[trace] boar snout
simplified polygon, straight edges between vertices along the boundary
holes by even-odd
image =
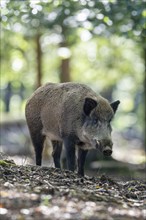
[[[112,148],[113,144],[111,140],[104,140],[103,143],[103,151],[102,151],[104,156],[111,156],[112,152]]]
[[[96,141],[96,148],[97,148],[104,154],[102,155],[109,156],[112,154],[112,148],[113,144],[111,140],[99,140],[101,141]]]
[[[106,146],[103,151],[104,156],[111,156],[112,152],[112,149],[108,146]]]

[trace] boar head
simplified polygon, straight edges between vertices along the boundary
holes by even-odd
[[[88,96],[85,100],[83,109],[84,115],[84,122],[82,128],[82,133],[81,138],[85,145],[84,147],[89,149],[93,148],[97,148],[106,156],[110,156],[112,153],[112,148],[113,142],[112,144],[111,133],[112,129],[110,123],[113,118],[116,111],[120,102],[121,101],[116,101],[110,104],[107,100],[101,97],[98,101],[95,100],[89,97]]]

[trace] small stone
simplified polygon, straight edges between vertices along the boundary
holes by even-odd
[[[8,210],[5,208],[0,208],[0,215],[4,215],[8,213]]]
[[[5,181],[4,186],[8,188],[13,188],[14,186],[14,185],[8,182],[6,182]]]
[[[28,209],[21,209],[20,212],[25,215],[29,215],[30,214],[30,210]]]

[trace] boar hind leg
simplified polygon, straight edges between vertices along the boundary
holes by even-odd
[[[45,136],[42,136],[41,134],[39,141],[37,141],[37,146],[35,147],[36,159],[36,165],[37,165],[41,166],[42,162],[42,156],[43,148],[44,144]]]
[[[61,168],[60,162],[60,158],[62,149],[62,143],[57,141],[52,141],[53,148],[52,157],[53,155],[54,163],[56,168]]]
[[[78,151],[78,174],[82,176],[84,176],[84,168],[86,156],[88,152],[88,150],[84,150],[80,149]]]
[[[41,166],[42,160],[43,145],[44,145],[45,136],[42,135],[40,131],[31,132],[30,130],[31,137],[35,152],[36,160],[36,165],[37,165]]]
[[[75,169],[75,144],[72,139],[68,138],[65,138],[64,140],[64,144],[66,152],[67,167],[69,170],[74,171]]]

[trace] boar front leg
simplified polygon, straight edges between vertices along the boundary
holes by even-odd
[[[68,137],[64,139],[64,144],[66,152],[67,168],[72,171],[76,170],[75,169],[75,144],[73,140],[71,139],[73,138]]]
[[[86,156],[88,152],[88,150],[83,150],[79,148],[78,151],[78,174],[82,176],[84,176],[84,168]]]
[[[52,155],[54,160],[55,167],[57,168],[61,168],[60,162],[60,158],[62,149],[62,143],[58,141],[52,141],[53,149]]]

